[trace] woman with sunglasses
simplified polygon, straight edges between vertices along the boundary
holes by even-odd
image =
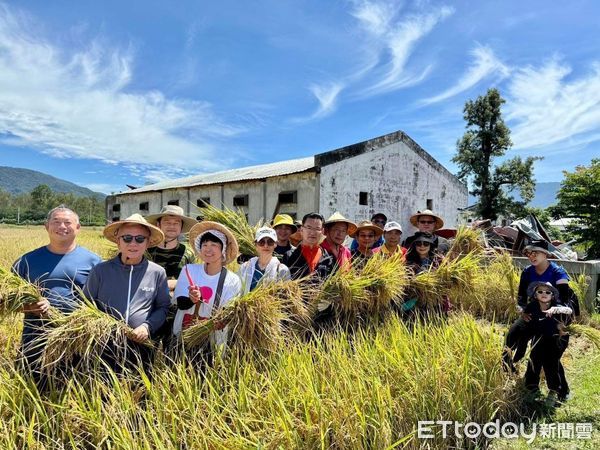
[[[406,254],[406,262],[408,267],[416,274],[428,269],[432,266],[437,267],[440,261],[440,257],[436,252],[435,240],[431,234],[423,232],[416,232]]]
[[[258,256],[253,257],[241,265],[238,274],[242,281],[243,293],[247,293],[255,289],[260,282],[270,281],[289,280],[291,276],[288,267],[281,263],[278,258],[273,255],[277,242],[277,235],[274,229],[265,226],[258,229],[255,235],[255,244]]]
[[[409,271],[416,275],[424,271],[437,268],[441,262],[442,256],[437,253],[437,249],[434,238],[431,234],[424,232],[416,232],[408,250],[406,254],[406,263]],[[430,312],[441,313],[447,313],[452,307],[448,297],[445,295],[440,298],[440,306],[433,311],[429,311],[426,309],[420,311],[426,314]],[[417,296],[414,291],[411,296],[410,293],[402,306],[403,313],[411,313],[417,302]]]
[[[570,320],[573,310],[569,307],[560,302],[559,292],[551,283],[538,281],[530,284],[527,291],[530,301],[525,308],[525,312],[531,316],[528,326],[533,337],[530,357],[524,379],[527,389],[535,396],[539,394],[540,372],[544,370],[547,386],[549,391],[545,404],[550,407],[555,406],[557,400],[562,401],[567,399],[562,393],[569,391],[568,384],[560,360],[568,345],[569,337],[564,331],[564,327]]]

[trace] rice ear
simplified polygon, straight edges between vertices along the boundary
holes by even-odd
[[[7,269],[0,267],[0,320],[8,316],[21,311],[24,305],[31,303],[36,303],[42,300],[43,296],[39,286],[24,279]]]

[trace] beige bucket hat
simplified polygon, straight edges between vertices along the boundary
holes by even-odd
[[[118,232],[121,226],[129,224],[140,225],[146,227],[150,232],[149,247],[154,247],[164,240],[164,234],[159,228],[151,224],[142,216],[136,213],[123,220],[117,221],[105,226],[103,233],[108,240],[114,243],[118,243]]]

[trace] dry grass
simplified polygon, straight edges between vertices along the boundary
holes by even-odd
[[[13,273],[8,269],[0,266],[0,320],[6,317],[22,310],[23,306],[30,303],[36,303],[43,299],[39,287],[26,281]]]

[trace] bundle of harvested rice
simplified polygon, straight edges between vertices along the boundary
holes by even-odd
[[[341,322],[353,322],[358,319],[363,311],[367,310],[370,300],[370,296],[367,288],[373,284],[373,280],[368,278],[362,277],[358,274],[355,268],[352,269],[338,270],[326,279],[326,280],[321,286],[314,300],[317,310],[321,311],[326,309],[331,306],[336,319]]]
[[[397,252],[389,258],[382,257],[384,255],[378,254],[369,259],[359,275],[362,279],[368,281],[366,288],[369,296],[369,300],[366,305],[365,313],[371,315],[380,315],[390,310],[394,302],[399,303],[409,283],[407,273],[402,254]]]
[[[600,330],[587,325],[572,323],[565,328],[565,331],[575,335],[581,335],[589,339],[596,348],[600,350]]]
[[[270,287],[273,291],[273,295],[277,298],[281,305],[283,314],[282,324],[286,332],[298,331],[301,332],[308,330],[312,324],[313,313],[309,307],[309,299],[312,297],[315,287],[309,284],[303,283],[299,280],[286,280],[272,283]]]
[[[286,292],[286,288],[279,283],[261,283],[254,290],[236,298],[215,313],[213,317],[193,325],[183,331],[183,344],[190,349],[203,347],[208,344],[211,332],[228,326],[230,339],[230,346],[262,352],[268,352],[276,350],[284,340],[284,322],[289,323],[294,320],[290,315],[291,305],[283,302],[280,296]]]
[[[70,363],[77,357],[81,359],[82,363],[92,365],[98,362],[109,345],[113,345],[115,349],[125,349],[127,338],[131,336],[133,330],[124,322],[100,310],[92,301],[85,299],[72,313],[51,318],[51,326],[48,330],[46,343],[42,355],[42,362],[44,367],[49,369],[61,362]],[[150,346],[154,344],[148,340],[143,344]]]
[[[0,267],[0,319],[9,315],[21,311],[24,305],[41,301],[43,297],[38,286],[27,281],[8,270]]]
[[[466,227],[460,227],[457,231],[457,233],[447,254],[447,258],[453,259],[458,258],[471,253],[482,254],[485,252],[485,245],[483,239],[483,231]]]
[[[256,250],[254,242],[256,229],[262,225],[260,222],[254,227],[249,224],[243,211],[240,210],[236,211],[226,208],[221,210],[211,205],[205,207],[199,208],[199,213],[205,220],[220,223],[229,229],[235,237],[238,243],[241,254],[256,256]]]

